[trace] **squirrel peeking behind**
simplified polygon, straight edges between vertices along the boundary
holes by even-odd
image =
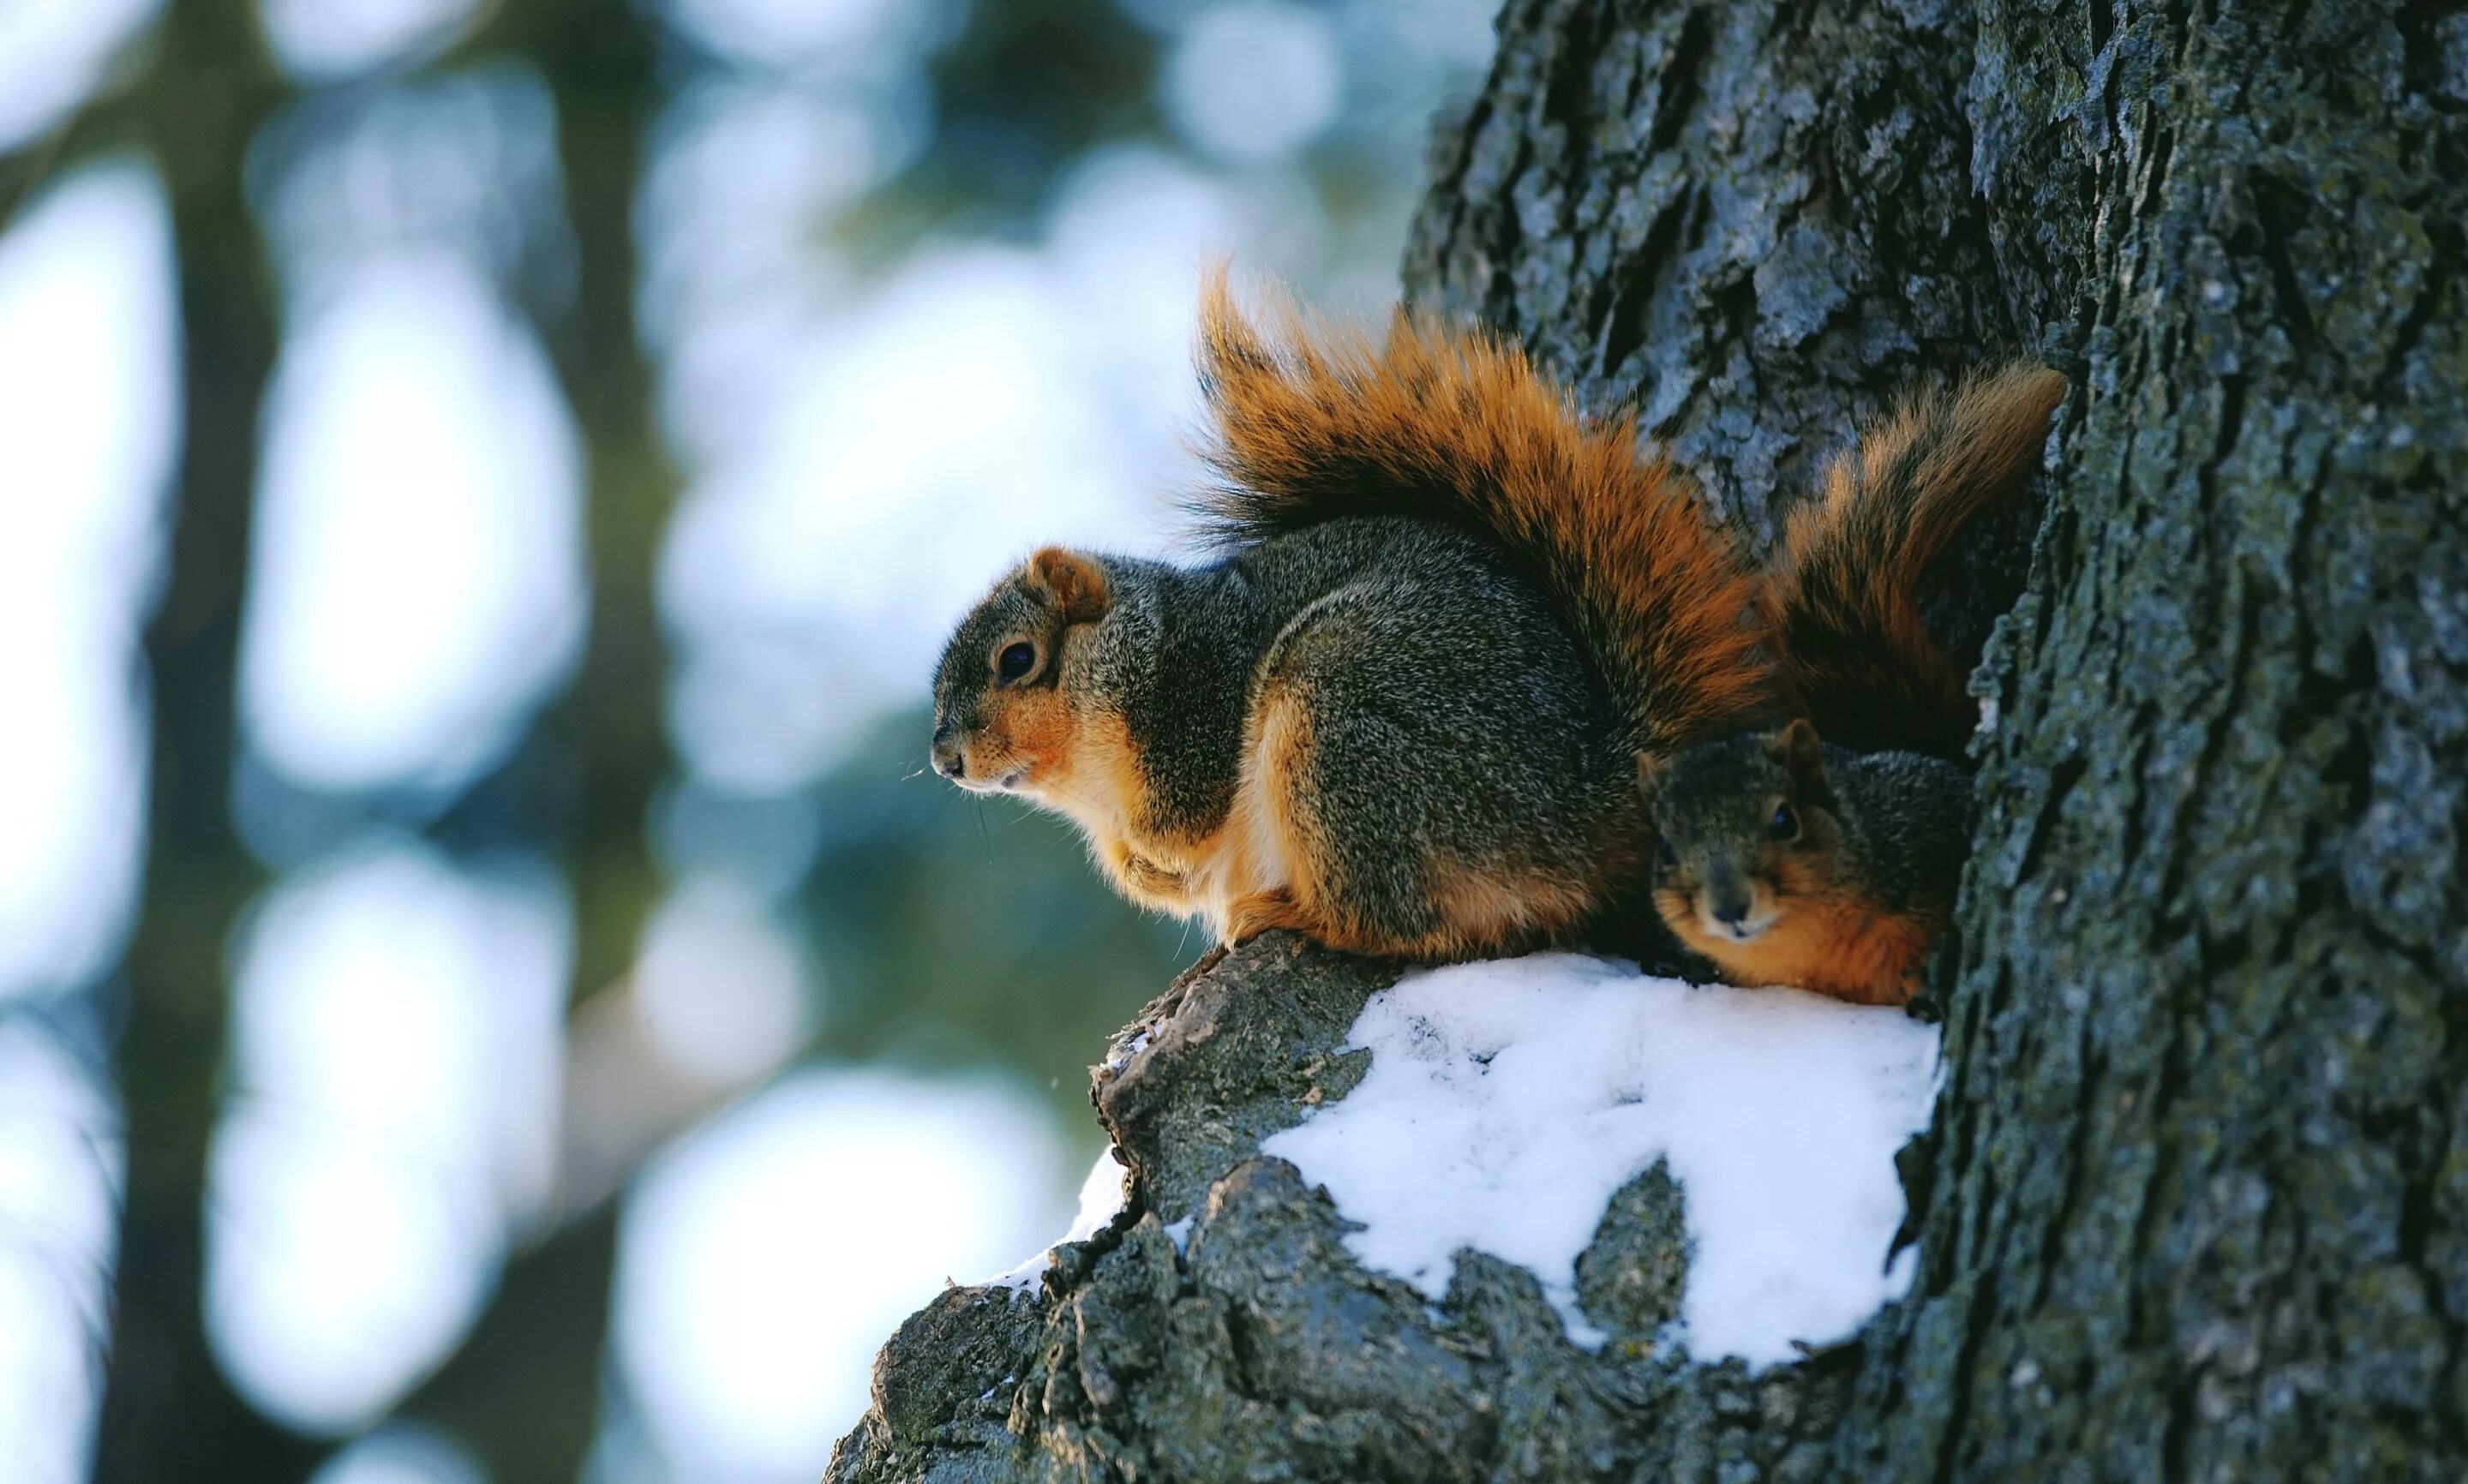
[[[1860,1003],[1903,1005],[1918,990],[1933,941],[1950,925],[1971,825],[1971,778],[1954,764],[1907,750],[1861,754],[1822,743],[1808,720],[1796,719],[1780,730],[1709,742],[1688,749],[1657,779],[1656,905],[1674,932],[1733,983],[1795,986]]]
[[[1655,904],[1671,931],[1733,984],[1788,984],[1863,1003],[1906,1004],[1921,985],[1931,946],[1951,924],[1971,832],[1971,775],[1956,764],[1977,720],[1964,671],[1942,654],[1915,604],[1922,572],[1989,501],[2011,489],[2043,441],[2065,381],[2046,368],[2021,366],[1912,397],[1828,468],[1822,499],[1795,510],[1760,593],[1782,687],[1798,718],[1782,730],[1701,742],[1667,765],[1640,760],[1659,835],[1655,874]],[[1819,738],[1854,740],[1856,752]]]
[[[1012,792],[1074,819],[1122,894],[1144,905],[1206,920],[1227,945],[1280,926],[1361,953],[1437,961],[1582,943],[1650,871],[1658,833],[1641,779],[1659,783],[1695,744],[1798,715],[1801,686],[1825,687],[1903,640],[1860,641],[1849,624],[1902,610],[1858,583],[1836,595],[1821,563],[1804,564],[1796,589],[1754,569],[1667,463],[1637,458],[1633,418],[1582,419],[1513,345],[1402,314],[1383,340],[1307,329],[1292,312],[1266,333],[1236,309],[1222,272],[1204,286],[1200,364],[1222,484],[1202,500],[1216,559],[1191,566],[1048,547],[1003,579],[959,626],[937,666],[933,766],[965,788]],[[1784,651],[1797,626],[1819,651],[1802,668]]]

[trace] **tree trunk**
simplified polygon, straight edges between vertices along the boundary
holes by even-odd
[[[163,18],[159,59],[130,103],[170,196],[179,269],[181,437],[166,589],[145,641],[150,682],[150,774],[142,910],[126,955],[127,1016],[118,1048],[127,1160],[110,1337],[94,1472],[97,1481],[305,1477],[326,1449],[265,1419],[234,1391],[209,1347],[202,1312],[204,1202],[208,1155],[219,1107],[227,1001],[222,964],[231,927],[263,878],[237,837],[228,807],[234,740],[234,691],[258,463],[260,405],[279,343],[272,282],[241,186],[247,146],[282,90],[247,10],[213,0],[181,0]]]
[[[589,0],[535,0],[504,9],[458,52],[460,57],[519,57],[540,67],[554,102],[575,257],[574,304],[542,331],[587,450],[586,530],[593,612],[579,674],[540,729],[572,784],[560,822],[577,917],[570,1001],[577,1004],[625,976],[658,883],[648,833],[651,797],[670,770],[663,712],[667,655],[652,591],[656,555],[677,480],[659,435],[651,365],[637,332],[636,194],[645,141],[659,103],[650,21]],[[444,1424],[468,1444],[494,1480],[572,1480],[582,1476],[598,1428],[619,1214],[601,1191],[584,1209],[560,1204],[541,1242],[508,1262],[490,1304],[459,1349],[398,1408],[399,1415]]]
[[[959,1289],[909,1322],[877,1364],[877,1405],[835,1458],[834,1478],[2458,1479],[2468,1458],[2468,904],[2459,859],[2468,758],[2468,16],[2455,4],[2272,3],[2225,14],[2146,6],[1689,4],[1511,0],[1488,85],[1441,136],[1405,274],[1410,296],[1512,331],[1594,405],[1628,398],[1747,534],[1759,538],[1864,416],[1919,375],[2034,354],[2070,376],[2045,498],[1934,573],[1939,623],[1964,644],[2023,588],[1989,652],[1979,824],[1947,1002],[1947,1079],[1931,1135],[1906,1163],[1921,1250],[1916,1285],[1844,1351],[1760,1374],[1657,1358],[1657,1284],[1606,1280],[1584,1299],[1614,1339],[1594,1357],[1570,1350],[1520,1270],[1471,1256],[1440,1307],[1350,1264],[1336,1212],[1256,1142],[1360,1075],[1334,1048],[1378,971],[1267,943],[1161,999],[1097,1083],[1097,1104],[1135,1172],[1134,1204],[1110,1234],[1066,1249],[1037,1301]],[[1615,1199],[1580,1271],[1634,1278],[1680,1263],[1672,1185],[1651,1171]]]
[[[1970,963],[1954,992],[1920,1288],[1879,1342],[1852,1445],[1983,1479],[2071,1469],[2122,1478],[2461,1478],[2468,1455],[2468,902],[2460,862],[2468,744],[2468,17],[2455,5],[2296,4],[2210,16],[2169,6],[2065,16],[1996,4],[1983,16],[1972,152],[2015,317],[2080,357],[2029,591],[1997,655],[1999,708],[1962,925]]]
[[[287,92],[245,6],[176,3],[165,18],[159,56],[134,91],[87,108],[64,134],[63,157],[133,140],[152,150],[171,193],[181,276],[184,442],[166,597],[149,634],[154,755],[144,908],[128,953],[129,1016],[120,1049],[129,1163],[96,1479],[305,1478],[331,1449],[264,1419],[232,1390],[207,1342],[202,1313],[204,1169],[217,1120],[227,1003],[221,962],[232,924],[264,879],[237,838],[228,810],[236,665],[248,558],[262,398],[280,341],[273,286],[241,181],[249,143]],[[544,332],[588,446],[593,622],[580,677],[545,727],[580,780],[567,820],[578,922],[574,998],[606,985],[627,966],[654,880],[645,826],[651,796],[668,768],[652,562],[676,477],[657,438],[649,364],[635,334],[633,206],[644,136],[656,103],[651,38],[642,21],[581,0],[505,7],[455,51],[454,61],[512,55],[540,66],[556,103],[576,253],[576,304]],[[579,1477],[594,1436],[616,1242],[613,1208],[579,1212],[511,1264],[470,1337],[400,1409],[454,1427],[497,1478]],[[20,194],[43,162],[6,161],[0,193]]]

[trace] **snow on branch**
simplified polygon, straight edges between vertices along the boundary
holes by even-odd
[[[1605,1336],[1579,1309],[1575,1268],[1615,1192],[1659,1160],[1682,1190],[1690,1247],[1680,1323],[1666,1337],[1703,1361],[1735,1355],[1758,1367],[1795,1358],[1794,1341],[1816,1346],[1846,1336],[1908,1283],[1910,1252],[1889,1267],[1886,1253],[1906,1206],[1893,1156],[1928,1121],[1934,1089],[1938,1033],[1897,1011],[1856,1007],[1790,990],[1696,986],[1644,975],[1626,963],[1557,954],[1460,965],[1411,975],[1366,1002],[1347,1044],[1371,1051],[1370,1071],[1347,1095],[1261,1145],[1322,1186],[1354,1223],[1346,1244],[1366,1267],[1406,1279],[1435,1301],[1445,1293],[1459,1248],[1479,1248],[1532,1270],[1577,1343],[1595,1348]]]

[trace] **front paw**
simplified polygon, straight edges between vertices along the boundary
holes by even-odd
[[[1223,946],[1228,948],[1237,947],[1268,931],[1283,928],[1311,932],[1313,925],[1299,907],[1289,889],[1280,888],[1244,896],[1229,905],[1223,934]]]

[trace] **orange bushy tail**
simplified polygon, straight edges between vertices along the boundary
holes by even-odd
[[[2047,368],[2025,364],[1915,396],[1835,461],[1827,474],[1822,499],[1801,507],[1791,518],[1765,599],[1784,678],[1826,740],[1862,750],[1902,747],[1958,760],[1975,723],[1965,674],[1942,653],[1924,627],[1914,600],[1921,575],[1970,519],[1990,501],[2010,490],[2046,438],[2049,416],[2065,393],[2065,378]]]
[[[1457,331],[1426,317],[1402,313],[1381,345],[1361,333],[1313,329],[1289,309],[1273,332],[1263,333],[1236,308],[1222,268],[1204,283],[1200,370],[1216,428],[1211,459],[1226,482],[1202,499],[1220,537],[1237,543],[1350,516],[1407,516],[1468,529],[1508,553],[1561,608],[1619,706],[1627,744],[1659,757],[1741,718],[1767,696],[1767,669],[1755,623],[1756,579],[1727,539],[1710,528],[1694,491],[1661,461],[1638,461],[1632,418],[1583,421],[1518,349],[1478,331]]]

